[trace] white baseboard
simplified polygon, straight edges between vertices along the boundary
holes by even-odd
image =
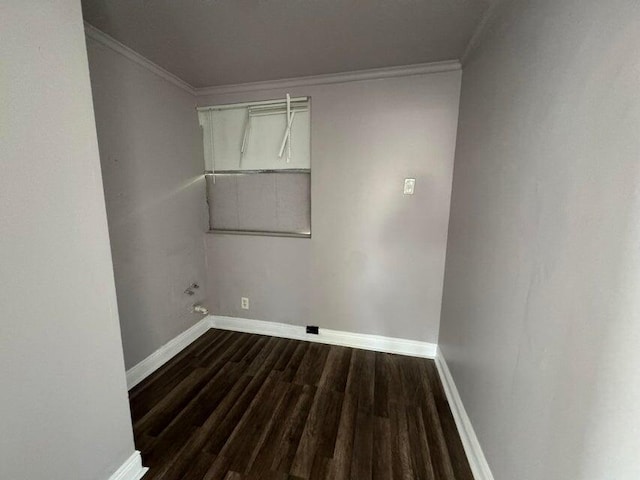
[[[110,476],[108,480],[140,480],[148,470],[148,468],[142,466],[141,456],[139,451],[135,451],[118,469],[117,471]]]
[[[164,345],[126,372],[127,384],[129,390],[133,388],[211,328],[258,334],[328,344],[427,358],[436,358],[437,345],[426,342],[367,334],[354,333],[321,328],[318,335],[305,333],[306,327],[265,321],[230,317],[209,315],[187,330]]]
[[[476,480],[494,480],[493,476],[472,425],[470,420],[467,414],[454,381],[441,350],[437,347],[437,353],[435,361],[456,425],[475,479]]]
[[[426,342],[367,334],[355,333],[320,328],[319,334],[307,334],[305,327],[301,326],[264,321],[222,316],[209,316],[212,328],[258,334],[334,345],[338,345],[382,352],[429,358],[435,358],[438,345]]]
[[[490,469],[442,353],[436,344],[412,340],[368,334],[355,333],[321,328],[318,335],[306,333],[305,327],[301,326],[257,320],[232,317],[209,315],[127,371],[127,383],[129,390],[139,383],[211,328],[279,337],[397,354],[434,359],[459,433],[474,476],[475,480],[495,480]],[[147,470],[142,465],[139,452],[135,452],[108,480],[139,480]]]
[[[146,378],[203,334],[211,327],[210,317],[205,317],[193,326],[164,345],[140,362],[126,372],[127,386],[129,390]]]

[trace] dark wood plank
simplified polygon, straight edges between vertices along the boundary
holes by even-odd
[[[353,447],[351,476],[352,480],[366,480],[372,478],[373,458],[373,416],[374,394],[375,352],[358,350],[353,354],[359,364],[358,391],[358,398]]]
[[[229,331],[210,330],[129,393],[136,444],[150,470],[144,480],[303,480],[376,479],[473,480],[453,418],[433,361],[429,360]]]
[[[262,350],[267,344],[269,340],[269,337],[261,336],[256,336],[254,344],[251,347],[241,358],[234,359],[234,361],[239,362],[251,363],[253,360]]]
[[[283,370],[282,381],[288,382],[292,382],[301,363],[306,353],[309,348],[310,344],[306,342],[298,342],[295,349],[286,365]]]
[[[203,478],[203,480],[224,480],[224,479],[229,471],[231,460],[223,456],[218,455],[214,462]]]
[[[332,389],[332,390],[343,393],[345,390],[350,365],[352,349],[346,347],[336,346],[330,346],[323,371],[317,387],[321,388]]]
[[[200,452],[200,453],[195,459],[195,460],[182,476],[181,475],[180,480],[201,480],[210,468],[214,461],[215,457],[205,452]]]
[[[342,405],[341,412],[334,453],[334,460],[331,466],[331,471],[332,477],[338,480],[350,479],[352,463],[352,457],[357,411],[359,379],[361,375],[362,364],[359,357],[352,351],[350,357],[350,362]]]
[[[417,478],[413,470],[411,458],[410,445],[407,422],[406,411],[406,407],[399,403],[393,406],[390,411],[392,454],[392,463],[393,479],[413,480]]]
[[[435,475],[437,479],[448,480],[454,480],[456,479],[449,453],[449,448],[443,431],[430,380],[427,370],[427,362],[419,362],[418,367],[420,371],[420,379],[423,389],[423,397],[422,412],[423,426],[430,450],[431,460]]]
[[[243,476],[237,472],[233,471],[231,471],[227,473],[227,474],[224,478],[224,480],[242,480]]]
[[[313,404],[306,420],[304,429],[302,433],[290,472],[294,475],[309,479],[313,464],[319,450],[323,450],[325,456],[332,454],[338,418],[336,411],[341,402],[337,394],[328,389],[318,388],[316,392]]]
[[[357,410],[355,426],[355,433],[353,445],[352,457],[351,480],[367,480],[372,478],[373,460],[373,415]]]
[[[321,456],[328,459],[332,458],[334,454],[340,420],[341,409],[343,401],[344,395],[329,389],[327,394],[329,397],[326,408],[326,412],[322,419],[321,425],[319,431],[319,436],[317,444],[317,456]]]
[[[194,432],[198,433],[204,430],[201,419],[210,414],[212,408],[217,412],[224,411],[224,407],[219,409],[214,407],[224,402],[219,392],[228,393],[227,397],[234,398],[233,391],[247,384],[242,379],[233,383],[233,387],[228,389],[233,380],[238,380],[240,373],[239,364],[226,363],[219,371],[212,381],[172,420],[170,425],[144,450],[148,460],[158,456],[156,464],[160,469],[168,469],[171,473],[171,478],[177,478],[178,474],[182,472],[189,467],[189,463],[192,459],[194,450],[190,448],[185,452],[174,458],[169,454],[175,450],[175,446],[189,444]],[[202,435],[194,437],[199,439]]]
[[[253,377],[233,406],[227,413],[214,432],[212,432],[207,442],[206,449],[209,453],[219,454],[242,419],[249,409],[256,396],[264,392],[265,384],[269,374],[263,373],[262,375]],[[266,387],[271,387],[271,383],[268,383]]]
[[[210,329],[190,345],[175,356],[168,362],[162,366],[129,392],[130,401],[134,402],[147,391],[152,398],[157,398],[156,396],[161,389],[163,384],[168,383],[173,379],[173,372],[191,366],[198,351],[203,348],[211,348],[211,345],[217,344],[219,337],[228,332]],[[181,376],[177,381],[181,380]]]
[[[290,472],[298,447],[317,389],[309,385],[304,385],[303,389],[303,393],[295,409],[288,425],[282,442],[279,449],[276,451],[272,465],[273,470],[284,472]]]
[[[293,380],[294,383],[312,385],[317,386],[320,380],[328,354],[329,349],[326,345],[316,344],[311,344],[307,350],[304,357],[301,362],[299,367]]]
[[[374,417],[374,424],[373,461],[372,472],[372,476],[373,480],[383,480],[393,478],[392,460],[391,428],[389,419],[381,417]]]
[[[204,373],[204,369],[200,368],[196,368],[189,373],[183,380],[141,418],[133,423],[134,432],[142,434],[147,433],[153,436],[158,435],[184,405],[189,399],[195,389],[201,384]]]
[[[389,400],[389,355],[382,353],[375,353],[375,370],[374,393],[374,413],[377,417],[388,418]]]
[[[289,425],[296,410],[296,406],[300,400],[303,392],[303,386],[299,385],[288,384],[288,389],[283,399],[273,412],[272,419],[272,423],[260,448],[256,456],[249,463],[249,477],[254,477],[261,474],[265,475],[269,472],[273,472],[272,467],[273,460],[283,441]],[[281,477],[282,472],[278,473]]]
[[[292,340],[286,340],[286,346],[282,353],[280,357],[274,366],[274,370],[283,371],[289,362],[295,351],[300,342]]]
[[[302,477],[305,478],[309,478],[309,480],[331,480],[332,459],[331,459],[319,454],[315,456],[313,464],[308,477]]]
[[[465,454],[463,445],[457,430],[454,419],[434,362],[425,362],[426,371],[430,381],[430,385],[432,390],[444,436],[446,440],[448,451],[454,474],[456,480],[473,480],[473,474]]]
[[[414,471],[419,479],[431,480],[435,480],[426,434],[423,427],[421,409],[411,406],[407,406],[407,421],[409,440],[409,449],[411,456]]]
[[[250,383],[252,377],[242,376],[233,386],[228,394],[214,411],[212,411],[207,419],[186,442],[185,450],[179,457],[165,460],[169,464],[166,469],[166,475],[161,478],[172,479],[177,478],[187,470],[191,462],[204,453],[206,453],[205,446],[231,409]],[[159,462],[160,468],[163,463]]]
[[[357,411],[357,397],[350,393],[345,393],[342,404],[341,412],[333,458],[333,462],[331,467],[332,477],[337,480],[342,480],[350,478],[351,472],[353,445]]]
[[[236,472],[243,473],[248,473],[248,468],[257,454],[271,425],[273,410],[277,409],[279,404],[284,398],[288,385],[279,381],[279,372],[271,370],[263,387],[254,399],[233,432],[227,440],[221,454],[233,458],[231,469]]]
[[[257,375],[265,371],[276,371],[275,366],[287,342],[283,339],[277,338],[271,338],[262,350],[251,362],[248,366],[245,373],[246,375],[253,376]]]

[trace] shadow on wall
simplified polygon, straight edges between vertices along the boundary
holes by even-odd
[[[195,111],[195,97],[92,39],[87,38],[89,61],[110,237],[126,367],[130,368],[199,320],[201,316],[191,312],[191,305],[205,301],[206,287],[204,236],[208,223],[207,217],[201,134]],[[194,282],[202,286],[194,296],[185,295],[185,289]]]

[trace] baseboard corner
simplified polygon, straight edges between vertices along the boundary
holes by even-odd
[[[140,452],[136,450],[109,478],[108,480],[141,480],[143,477],[149,469],[143,466]]]
[[[194,325],[171,340],[133,367],[126,371],[127,388],[130,390],[150,375],[194,341],[212,327],[211,316],[206,316],[199,321]]]
[[[436,366],[440,376],[446,396],[448,401],[466,454],[475,480],[494,480],[494,478],[469,417],[466,411],[456,386],[441,349],[438,346],[435,358]]]

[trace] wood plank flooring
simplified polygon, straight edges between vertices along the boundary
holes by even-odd
[[[473,480],[434,362],[430,360],[292,340],[212,329],[130,392],[130,401],[136,445],[142,453],[144,466],[151,467],[144,480],[355,479]]]

